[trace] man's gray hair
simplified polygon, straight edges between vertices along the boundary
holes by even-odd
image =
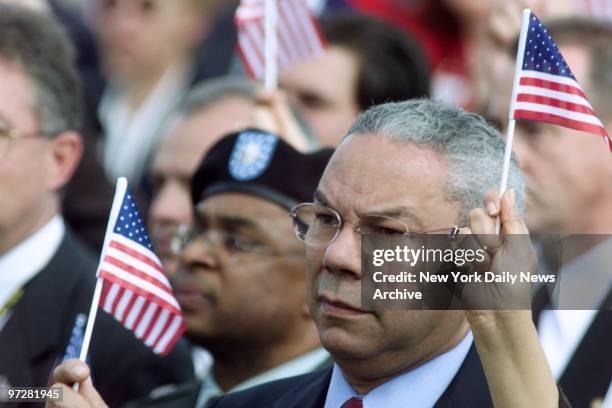
[[[185,118],[197,113],[221,101],[226,98],[233,97],[242,98],[255,104],[258,102],[259,89],[256,83],[243,76],[223,76],[204,81],[191,90],[178,108],[178,112],[179,118]],[[300,128],[312,146],[316,145],[315,139],[312,130],[306,121],[300,113],[291,107],[291,111]]]
[[[255,103],[257,96],[257,87],[254,82],[245,77],[235,76],[225,76],[204,81],[191,90],[179,108],[179,114],[182,116],[189,116],[214,104],[228,97],[239,97]]]
[[[471,209],[483,206],[483,197],[485,192],[498,189],[501,178],[505,143],[500,133],[478,115],[428,99],[417,99],[402,102],[382,104],[371,108],[360,115],[348,132],[347,138],[357,134],[376,134],[400,143],[411,144],[437,152],[447,165],[448,173],[447,191],[449,200],[458,201],[461,205],[460,221],[465,223]],[[516,200],[521,213],[524,207],[525,195],[524,180],[513,155],[509,171],[508,188],[515,188]]]
[[[15,64],[23,71],[32,84],[35,101],[34,112],[38,119],[41,133],[47,136],[52,136],[65,131],[74,130],[79,131],[82,123],[82,110],[83,102],[81,82],[75,64],[75,53],[70,41],[64,31],[53,18],[42,13],[30,10],[22,6],[0,4],[0,61],[11,64]]]

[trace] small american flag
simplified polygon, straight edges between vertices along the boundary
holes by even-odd
[[[168,353],[184,331],[185,327],[181,312],[180,306],[175,298],[170,284],[163,272],[162,265],[154,252],[144,224],[129,188],[124,188],[119,211],[111,212],[111,230],[105,242],[97,275],[105,280],[99,304],[104,310],[113,316],[156,353],[163,355]]]
[[[320,55],[326,47],[325,41],[322,35],[316,19],[310,10],[305,0],[278,0],[277,4],[278,14],[277,32],[278,38],[278,62],[280,70],[291,65]],[[265,68],[265,0],[242,0],[235,14],[235,20],[238,30],[238,52],[251,78],[260,79],[264,76]]]
[[[518,80],[515,84],[513,103],[510,113],[510,119],[522,119],[552,123],[602,136],[605,142],[612,152],[612,144],[602,123],[597,116],[587,98],[553,40],[542,23],[534,14],[530,12],[526,35],[521,36],[525,44],[519,44],[519,50],[524,49]]]

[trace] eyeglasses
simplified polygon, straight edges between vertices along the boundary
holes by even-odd
[[[180,250],[182,251],[186,246],[195,241],[201,239],[206,244],[215,250],[222,249],[234,257],[234,259],[241,254],[256,254],[272,256],[283,256],[287,255],[300,256],[305,254],[301,251],[284,251],[272,248],[255,242],[248,238],[232,232],[216,229],[204,228],[197,226],[193,226],[190,228],[177,230],[177,234],[173,239],[173,245],[179,245],[176,243],[180,242]]]
[[[450,239],[455,240],[459,234],[461,227],[454,226],[447,228],[417,233],[411,233],[407,224],[398,219],[385,216],[364,216],[356,222],[351,222],[343,219],[338,212],[325,206],[312,203],[302,203],[290,209],[290,215],[293,221],[294,230],[298,239],[307,245],[315,247],[326,247],[336,240],[344,224],[352,224],[354,231],[361,235],[373,234],[386,236],[392,238],[410,237],[420,235],[447,232]]]
[[[19,132],[12,128],[7,124],[0,119],[0,158],[4,158],[8,153],[10,149],[11,144],[18,141],[22,140],[31,139],[39,139],[42,133],[38,131],[38,132],[25,133]]]

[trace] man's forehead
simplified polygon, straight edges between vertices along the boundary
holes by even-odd
[[[393,212],[406,217],[417,218],[423,204],[441,200],[444,191],[447,173],[446,166],[438,154],[431,150],[422,148],[412,144],[403,144],[390,140],[378,135],[365,134],[352,136],[343,142],[334,155],[320,182],[318,190],[318,199],[324,198],[329,205],[354,214],[387,213],[391,216]]]
[[[380,191],[385,188],[396,184],[404,187],[414,186],[441,180],[447,176],[447,165],[440,154],[429,148],[417,145],[411,142],[400,142],[381,135],[369,133],[349,135],[338,147],[334,153],[321,179],[321,186],[335,179],[367,193]]]
[[[26,72],[22,64],[5,59],[0,54],[0,72],[2,72],[2,79],[0,82],[0,90],[8,95],[11,94],[11,98],[5,98],[0,108],[8,121],[17,109],[21,108],[29,110],[35,107],[35,96],[33,82]],[[33,118],[34,114],[32,111],[31,115]]]

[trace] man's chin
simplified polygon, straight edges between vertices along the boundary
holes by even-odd
[[[319,335],[322,346],[337,359],[360,359],[370,357],[373,347],[371,346],[372,338],[362,333],[356,331],[348,330],[343,327],[332,326],[332,327],[319,328]]]
[[[203,323],[201,319],[199,320],[194,316],[186,316],[184,317],[186,328],[184,336],[187,339],[193,344],[205,347],[212,342],[216,337],[212,329],[212,324],[201,324]]]

